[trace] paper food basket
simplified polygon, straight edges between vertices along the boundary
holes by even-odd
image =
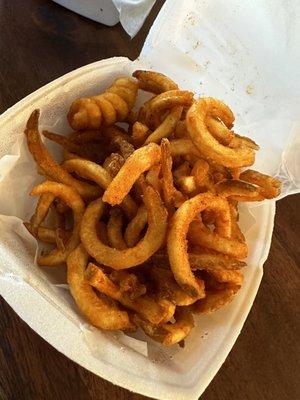
[[[195,400],[201,395],[224,361],[240,332],[256,295],[263,273],[263,264],[269,253],[275,212],[275,202],[271,201],[243,206],[241,210],[241,225],[246,234],[250,254],[243,287],[234,301],[227,307],[211,315],[196,318],[196,327],[186,341],[186,347],[166,349],[143,336],[129,337],[119,333],[105,333],[90,327],[79,314],[70,295],[62,272],[37,267],[34,263],[36,243],[23,227],[22,221],[31,215],[35,201],[26,195],[37,181],[35,166],[27,149],[23,133],[26,120],[34,108],[41,108],[41,127],[63,133],[69,130],[66,119],[68,107],[74,98],[99,93],[118,75],[130,74],[137,68],[150,68],[166,73],[183,88],[194,90],[199,95],[210,95],[224,100],[237,115],[235,128],[237,132],[248,135],[261,145],[255,167],[263,172],[280,177],[283,182],[283,196],[298,192],[300,187],[299,142],[300,126],[299,110],[300,98],[299,54],[300,23],[298,2],[268,1],[247,3],[235,0],[197,1],[167,0],[152,28],[139,58],[135,61],[119,57],[93,63],[72,72],[39,89],[5,112],[1,117],[0,156],[0,294],[29,326],[60,352],[97,375],[132,391],[163,400]]]

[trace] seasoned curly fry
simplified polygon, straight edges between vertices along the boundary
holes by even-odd
[[[130,222],[127,226],[124,236],[125,241],[128,247],[132,247],[136,245],[140,239],[140,236],[142,231],[145,227],[147,225],[148,217],[147,210],[145,206],[141,205],[138,210],[136,215]]]
[[[106,170],[99,165],[87,160],[75,159],[71,159],[73,160],[68,160],[63,163],[63,167],[70,172],[76,172],[80,176],[87,179],[91,180],[98,184],[102,189],[107,189],[112,181],[112,177]],[[133,218],[136,214],[138,208],[135,202],[130,195],[124,197],[121,207],[129,218]]]
[[[127,160],[109,186],[106,190],[103,196],[103,201],[108,203],[111,205],[117,205],[121,203],[124,198],[129,192],[131,188],[136,181],[142,173],[150,169],[153,165],[157,164],[160,160],[161,154],[160,147],[153,143],[152,143],[135,151]]]
[[[240,241],[234,238],[230,237],[222,237],[219,233],[213,232],[208,228],[198,221],[193,221],[190,225],[189,230],[188,237],[192,244],[205,247],[230,256],[235,257],[239,259],[243,259],[247,257],[248,253],[248,249],[246,243]]]
[[[67,262],[67,278],[71,293],[79,309],[86,317],[92,325],[105,330],[134,330],[134,325],[130,320],[127,312],[120,309],[115,301],[108,297],[99,293],[97,295],[85,277],[85,271],[88,261],[88,255],[81,244],[69,255]]]
[[[202,288],[202,292],[198,297],[194,297],[190,296],[183,290],[180,287],[176,282],[173,275],[171,270],[154,266],[150,269],[150,276],[154,281],[158,290],[158,293],[161,298],[165,298],[171,301],[178,306],[186,306],[194,303],[196,300],[205,296],[205,292],[204,283],[201,279],[197,278],[198,285]]]
[[[240,179],[242,180],[258,186],[260,193],[263,197],[267,199],[271,199],[279,195],[281,190],[281,182],[277,179],[253,170],[246,170],[240,174]]]
[[[141,146],[146,140],[150,133],[150,131],[148,127],[141,122],[138,121],[134,123],[132,129],[132,137],[133,143],[137,146]]]
[[[175,311],[175,306],[171,303],[166,301],[162,302],[156,302],[154,299],[147,295],[141,296],[134,300],[131,299],[126,293],[122,292],[118,286],[104,273],[102,269],[91,262],[86,269],[85,276],[90,284],[98,290],[113,299],[118,301],[123,305],[136,312],[143,318],[154,324],[166,323],[173,315]]]
[[[145,321],[141,318],[136,315],[134,317],[134,321],[137,325],[141,327],[146,334],[154,340],[161,343],[166,346],[170,346],[180,342],[186,338],[190,332],[194,325],[193,317],[189,309],[185,307],[177,307],[175,314],[175,323],[169,323],[161,325],[154,325],[149,322]]]
[[[137,70],[131,75],[137,79],[139,84],[139,88],[143,90],[157,94],[172,90],[178,90],[178,85],[169,78],[161,73],[150,71]]]
[[[74,101],[71,106],[68,115],[68,120],[70,125],[74,130],[87,129],[99,129],[102,125],[106,126],[111,125],[118,121],[124,121],[128,116],[136,101],[138,86],[137,82],[129,78],[117,78],[112,85],[103,93],[99,95],[87,98],[82,98]]]
[[[41,255],[38,259],[38,264],[40,265],[53,266],[58,265],[66,261],[68,256],[74,248],[78,245],[80,241],[79,234],[80,225],[81,221],[84,211],[85,207],[83,201],[77,192],[73,189],[63,184],[49,181],[45,181],[45,182],[33,188],[30,194],[34,196],[41,195],[46,193],[50,193],[57,197],[61,198],[73,211],[74,217],[74,223],[73,230],[72,234],[66,244],[64,250],[58,249],[52,250],[49,254],[45,255]]]
[[[178,121],[180,119],[183,107],[178,106],[171,109],[170,113],[169,113],[161,124],[149,135],[145,141],[145,144],[151,143],[151,142],[155,143],[159,143],[162,138],[165,138],[170,136],[174,130]]]
[[[186,118],[189,135],[197,148],[207,157],[218,163],[227,167],[242,167],[252,165],[254,161],[255,154],[253,148],[242,146],[233,149],[227,146],[222,145],[219,141],[212,136],[207,127],[205,121],[207,114],[221,119],[226,126],[231,127],[234,120],[234,117],[231,110],[222,102],[212,98],[201,98],[192,105],[187,114]]]
[[[33,189],[32,194],[41,196],[30,221],[23,224],[38,239],[54,246],[54,250],[38,258],[39,265],[56,265],[66,262],[70,291],[79,309],[93,325],[102,329],[132,331],[139,327],[152,339],[167,346],[177,343],[183,347],[184,341],[194,326],[193,313],[208,314],[230,303],[243,285],[243,269],[248,250],[245,238],[239,226],[239,202],[272,199],[280,193],[280,182],[275,178],[244,168],[253,164],[258,146],[252,139],[236,134],[233,128],[234,116],[230,108],[217,99],[202,97],[196,100],[192,92],[180,89],[171,79],[157,72],[136,70],[131,78],[117,78],[107,90],[96,96],[74,100],[67,117],[74,130],[65,137],[45,130],[44,136],[62,146],[64,160],[60,166],[53,159],[42,142],[38,128],[39,110],[34,111],[28,121],[25,132],[29,149],[37,164],[37,172],[47,180]],[[138,108],[134,109],[138,88],[154,94]]]
[[[36,162],[41,168],[51,179],[72,187],[84,198],[89,199],[98,197],[100,194],[99,190],[95,187],[85,182],[79,181],[72,177],[71,175],[55,162],[42,142],[38,129],[39,110],[35,110],[30,116],[26,126],[25,132],[27,139],[28,147]]]
[[[141,264],[147,260],[153,254],[159,249],[164,242],[167,228],[167,213],[158,194],[151,186],[145,188],[144,193],[144,201],[148,215],[148,228],[146,234],[138,243],[135,247],[122,250],[113,249],[106,246],[97,238],[96,227],[96,221],[100,219],[104,210],[104,205],[103,200],[99,199],[91,203],[87,208],[83,218],[80,236],[83,244],[91,256],[100,263],[115,269],[124,269],[133,267]]]
[[[107,224],[107,233],[109,242],[111,246],[112,247],[117,249],[122,250],[126,249],[127,247],[126,243],[123,237],[122,231],[123,221],[123,216],[121,210],[116,208],[112,208],[110,212],[110,217]]]
[[[229,207],[227,201],[210,193],[203,194],[200,194],[184,202],[177,210],[173,216],[171,221],[171,225],[168,236],[168,242],[167,246],[171,269],[178,284],[191,296],[195,297],[200,295],[201,291],[199,285],[192,272],[188,257],[186,237],[191,223],[198,213],[206,209],[212,209],[217,211],[219,218],[216,227],[216,231],[225,238],[231,236],[231,224]]]

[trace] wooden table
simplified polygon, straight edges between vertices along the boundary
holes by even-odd
[[[272,246],[269,258],[264,267],[265,275],[253,307],[235,346],[219,372],[200,399],[204,400],[295,400],[300,398],[299,359],[300,350],[299,341],[299,270],[296,265],[299,260],[300,205],[299,197],[291,196],[278,202]],[[158,1],[140,33],[131,41],[119,25],[109,28],[80,17],[49,1],[43,0],[0,0],[0,44],[1,54],[0,81],[0,113],[33,91],[56,78],[76,68],[100,59],[120,55],[134,59],[138,56],[149,29],[163,2]],[[0,400],[69,400],[73,399],[122,400],[140,400],[146,398],[115,386],[85,370],[55,350],[28,327],[1,298],[0,306]]]

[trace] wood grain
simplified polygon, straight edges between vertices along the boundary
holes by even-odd
[[[273,240],[270,255],[264,267],[265,274],[255,302],[243,329],[232,351],[219,372],[200,399],[202,400],[295,400],[300,398],[299,361],[300,347],[299,343],[300,325],[299,311],[300,209],[299,196],[291,196],[278,202]],[[111,56],[123,55],[133,59],[138,56],[148,31],[163,2],[158,1],[140,33],[131,41],[119,25],[109,28],[81,17],[49,1],[43,0],[0,0],[0,24],[1,28],[0,43],[1,60],[0,77],[0,113],[26,95],[63,74],[88,63]],[[30,329],[1,298],[0,305],[0,400],[74,400],[141,400],[146,398],[117,387],[85,370],[58,352]]]

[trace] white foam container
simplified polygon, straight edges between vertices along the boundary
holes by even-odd
[[[230,305],[211,315],[197,318],[196,327],[187,340],[185,348],[162,349],[159,345],[149,340],[149,353],[146,357],[144,344],[134,339],[128,340],[121,335],[96,332],[87,325],[77,311],[67,290],[59,286],[63,278],[33,264],[36,244],[23,228],[22,219],[28,218],[34,207],[34,201],[26,195],[36,181],[35,170],[22,133],[29,114],[35,108],[41,108],[41,127],[64,133],[69,130],[65,116],[70,104],[75,97],[94,94],[106,88],[115,76],[131,74],[133,70],[143,67],[153,68],[167,73],[183,87],[224,99],[238,115],[237,131],[248,134],[262,145],[262,150],[257,162],[258,169],[274,174],[276,170],[285,182],[284,195],[299,191],[299,166],[296,162],[299,149],[299,118],[294,115],[292,106],[287,114],[286,104],[294,105],[298,87],[291,90],[288,78],[272,84],[254,45],[240,37],[235,42],[237,30],[248,21],[249,13],[262,14],[268,2],[262,2],[258,10],[249,8],[245,14],[242,3],[232,0],[231,9],[237,9],[238,17],[227,10],[227,1],[210,2],[191,0],[185,2],[169,0],[162,9],[147,39],[141,55],[135,62],[121,57],[100,61],[78,69],[48,84],[27,97],[1,115],[0,158],[0,292],[3,297],[27,324],[60,352],[92,372],[116,384],[133,391],[162,400],[196,400],[205,389],[224,361],[240,332],[254,300],[263,274],[263,264],[268,255],[271,241],[275,211],[275,202],[271,201],[249,207],[243,206],[241,212],[241,224],[246,233],[250,254],[245,272],[245,282],[239,294]],[[260,71],[251,95],[245,90],[256,69]],[[280,91],[290,96],[276,102],[276,114],[274,108],[273,91]],[[276,14],[266,15],[257,22],[257,29],[275,18]],[[265,136],[265,130],[272,128],[272,142]],[[231,74],[235,75],[235,90],[231,90]],[[277,52],[284,41],[284,37],[282,42],[277,40]],[[280,29],[280,22],[276,19],[276,29]],[[220,41],[224,48],[217,52]],[[227,20],[223,32],[221,24]],[[278,7],[286,7],[278,1]],[[211,26],[216,27],[212,34]],[[205,44],[199,47],[200,40]]]
[[[119,21],[119,13],[113,1],[111,0],[84,0],[86,1],[78,0],[52,0],[55,2],[83,16],[103,24],[110,26],[116,25]]]

